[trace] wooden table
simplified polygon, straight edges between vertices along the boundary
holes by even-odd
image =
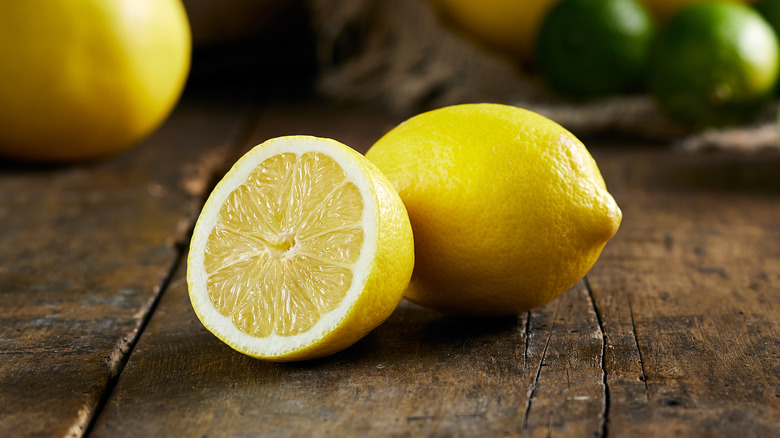
[[[780,437],[780,153],[680,153],[665,145],[645,146],[637,144],[589,145],[624,215],[622,227],[586,278],[550,304],[518,317],[486,320],[447,318],[404,301],[387,322],[351,348],[331,357],[303,363],[271,364],[240,355],[216,339],[199,324],[188,302],[184,263],[190,228],[213,182],[248,147],[280,134],[309,134],[332,137],[363,151],[400,120],[391,116],[308,104],[285,103],[250,106],[188,97],[159,131],[135,150],[104,161],[65,167],[2,165],[0,186],[0,436],[303,436],[457,436]]]

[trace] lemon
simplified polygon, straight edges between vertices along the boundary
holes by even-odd
[[[662,110],[671,118],[692,125],[723,125],[743,123],[755,117],[765,106],[773,96],[778,74],[779,61],[777,36],[768,23],[753,9],[744,5],[727,1],[714,1],[689,6],[678,12],[661,28],[651,49],[647,75],[649,88]]]
[[[92,158],[115,153],[128,148],[151,133],[169,113],[179,96],[189,71],[190,53],[190,37],[188,20],[180,0],[52,0],[48,1],[0,1],[0,83],[4,84],[0,98],[0,155],[29,160],[62,161]]]
[[[273,138],[252,149],[238,161],[213,190],[196,223],[189,253],[187,278],[192,306],[206,328],[234,349],[251,356],[276,361],[309,359],[337,352],[354,343],[389,317],[401,299],[410,278],[414,262],[413,240],[407,213],[397,193],[377,168],[357,152],[334,140],[303,136]]]
[[[512,55],[522,61],[533,61],[535,43],[541,23],[550,7],[559,0],[484,0],[480,1],[468,0],[429,0],[439,14],[445,20],[483,44],[487,46]]]
[[[446,313],[466,315],[513,315],[547,303],[564,292],[585,275],[597,259],[606,242],[616,233],[622,218],[621,211],[607,190],[596,164],[582,143],[565,129],[545,117],[516,107],[494,104],[464,104],[439,109],[417,115],[394,128],[376,142],[366,154],[394,184],[407,208],[415,237],[415,269],[406,297],[417,303]]]
[[[641,83],[654,30],[653,20],[643,5],[636,0],[563,0],[553,7],[543,22],[537,42],[537,57],[540,70],[554,89],[570,96],[585,98],[630,91]]]

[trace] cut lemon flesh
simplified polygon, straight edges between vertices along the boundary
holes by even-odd
[[[208,276],[208,292],[210,300],[223,316],[230,317],[237,328],[250,335],[265,337],[274,333],[286,336],[298,334],[309,329],[325,314],[338,306],[352,282],[352,269],[358,258],[364,241],[361,221],[363,210],[361,195],[354,183],[348,181],[344,172],[332,159],[322,153],[310,152],[299,156],[292,153],[279,154],[267,159],[250,174],[246,182],[232,192],[220,210],[217,223],[209,235],[204,262]],[[317,184],[318,180],[327,180],[329,184]]]
[[[399,198],[386,178],[361,155],[333,140],[299,136],[273,139],[255,148],[242,158],[214,189],[197,222],[188,260],[188,280],[193,307],[203,324],[218,337],[236,349],[256,357],[281,360],[321,356],[348,346],[386,319],[400,300],[411,275],[413,252],[408,218]]]

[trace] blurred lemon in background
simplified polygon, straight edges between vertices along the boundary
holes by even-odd
[[[151,133],[168,115],[180,95],[189,71],[191,45],[189,25],[185,11],[179,0],[53,0],[49,1],[0,1],[0,91],[0,155],[26,160],[65,161],[98,157],[127,149]]]
[[[466,315],[515,315],[546,303],[565,292],[587,272],[597,259],[607,241],[616,233],[623,215],[607,189],[595,162],[581,142],[558,124],[533,112],[510,106],[494,104],[463,104],[422,113],[397,126],[377,141],[366,154],[396,187],[408,212],[414,236],[415,265],[410,286],[405,296],[416,303],[447,313]]]
[[[589,97],[631,91],[642,82],[647,55],[654,32],[654,21],[643,5],[636,0],[564,0],[554,5],[543,22],[537,41],[537,60],[541,71],[553,88],[562,93],[575,97]]]
[[[748,121],[758,114],[773,95],[778,75],[778,41],[775,33],[764,19],[753,9],[744,5],[727,1],[714,1],[688,6],[673,16],[659,32],[651,50],[648,74],[648,84],[661,109],[674,119],[694,125],[721,125],[736,124]]]
[[[485,45],[510,53],[524,61],[532,60],[536,37],[542,20],[550,8],[558,0],[484,0],[480,1],[470,0],[429,0],[444,19]]]

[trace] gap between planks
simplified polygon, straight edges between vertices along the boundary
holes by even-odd
[[[134,349],[150,320],[164,292],[170,284],[185,254],[184,247],[178,242],[177,246],[177,255],[169,268],[165,277],[158,287],[158,291],[153,296],[144,314],[133,333],[132,339],[122,338],[127,347],[118,346],[112,353],[110,367],[111,373],[96,407],[91,416],[79,417],[76,424],[68,431],[67,437],[86,437],[91,433],[97,421],[116,385],[118,380]],[[77,424],[81,421],[88,421],[85,426]],[[78,433],[81,427],[83,427],[83,433]],[[119,350],[120,354],[113,354]]]
[[[67,438],[85,437],[89,436],[115,388],[120,376],[144,331],[152,317],[162,296],[170,285],[177,271],[184,260],[198,214],[193,217],[187,218],[186,222],[175,236],[173,245],[176,250],[176,254],[164,277],[158,286],[147,306],[139,310],[139,322],[128,340],[127,336],[121,339],[108,358],[111,373],[99,400],[91,415],[79,415],[76,421],[66,434]],[[242,110],[242,121],[227,153],[221,156],[221,163],[206,166],[208,174],[200,175],[203,179],[202,192],[198,201],[198,213],[206,201],[212,190],[237,159],[250,138],[256,124],[258,109],[251,106]]]
[[[594,312],[601,339],[600,364],[602,375],[602,379],[601,384],[603,389],[602,396],[602,411],[600,417],[600,424],[599,437],[606,437],[608,433],[607,424],[607,420],[609,415],[610,405],[610,394],[607,379],[607,372],[605,364],[606,348],[606,339],[604,327],[602,320],[602,315],[595,301],[590,283],[586,275],[583,282],[592,308]],[[641,362],[641,354],[640,359]]]

